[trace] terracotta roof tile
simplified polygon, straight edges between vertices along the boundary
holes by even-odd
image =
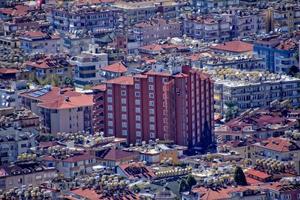
[[[107,81],[106,83],[112,84],[127,85],[132,85],[134,84],[134,80],[132,76],[120,76],[120,77],[113,79]]]
[[[61,96],[58,98],[52,101],[48,101],[43,103],[38,104],[39,107],[50,109],[67,109],[81,107],[91,106],[94,104],[93,101],[93,96],[91,95],[85,95],[83,94],[79,96],[73,96],[69,97],[65,96]]]
[[[264,172],[263,172],[253,169],[248,169],[246,172],[247,176],[248,175],[262,179],[266,179],[271,177],[272,176],[268,174]]]
[[[214,50],[218,50],[231,52],[238,53],[249,52],[253,50],[253,45],[245,42],[239,41],[231,41],[220,44],[214,46],[209,47]]]
[[[136,153],[128,152],[120,150],[114,149],[110,149],[108,153],[105,155],[103,159],[106,160],[111,160],[116,161],[123,160],[127,158],[128,159],[132,159],[132,157],[136,156]]]
[[[126,67],[123,63],[119,62],[117,63],[115,63],[111,65],[105,66],[101,68],[102,70],[116,73],[123,73],[127,72],[127,68]]]

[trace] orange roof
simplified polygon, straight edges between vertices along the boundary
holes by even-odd
[[[16,6],[14,7],[16,8],[0,8],[0,13],[7,14],[5,15],[18,16],[24,16],[28,13],[29,9],[29,7],[24,5],[18,5]]]
[[[163,49],[161,45],[157,44],[152,44],[150,45],[145,46],[139,48],[141,49],[151,51],[162,51]]]
[[[145,75],[150,75],[165,76],[169,76],[167,77],[171,76],[171,74],[167,72],[157,72],[153,70],[151,70],[147,72],[146,71]]]
[[[292,150],[290,149],[294,144],[289,140],[285,138],[279,138],[281,137],[276,138],[272,137],[273,138],[268,138],[268,139],[261,142],[257,144],[254,144],[262,147],[268,149],[279,152],[288,152]],[[296,145],[295,147],[298,149]]]
[[[14,74],[19,72],[19,70],[15,69],[1,68],[0,69],[0,74]]]
[[[105,84],[102,84],[94,86],[91,88],[95,90],[106,91],[106,85]]]
[[[72,88],[66,88],[62,89],[58,87],[52,87],[49,91],[42,95],[37,97],[32,96],[29,94],[35,93],[33,92],[37,91],[41,89],[32,90],[22,93],[19,95],[30,99],[32,99],[37,100],[41,102],[45,102],[52,101],[62,96],[67,97],[75,96],[79,96],[82,94],[75,91],[74,92]]]
[[[263,172],[253,169],[248,169],[246,172],[246,174],[259,178],[264,179],[270,178],[272,176],[268,174],[264,172]]]
[[[245,42],[239,41],[231,41],[227,42],[224,43],[220,44],[219,44],[215,46],[211,46],[211,49],[225,51],[239,53],[248,52],[253,50],[253,45]]]
[[[90,200],[98,200],[102,197],[100,195],[95,192],[95,190],[89,189],[74,189],[76,190],[72,190],[71,192],[82,197],[84,197]]]
[[[61,96],[58,98],[52,101],[50,101],[38,104],[39,107],[50,109],[67,109],[81,107],[91,106],[94,104],[93,101],[93,96],[91,95],[85,95],[83,94],[79,96],[70,96],[72,97]]]
[[[106,83],[112,84],[127,85],[132,85],[134,84],[134,80],[132,76],[120,76],[120,77],[113,79],[107,81]]]
[[[201,195],[200,198],[202,200],[216,200],[231,199],[232,197],[232,193],[237,192],[243,192],[249,190],[260,191],[261,189],[261,187],[256,185],[248,185],[246,186],[230,187],[213,190],[209,188],[202,187],[198,188],[193,188],[193,192],[201,193],[199,194]]]
[[[106,66],[101,68],[102,70],[116,73],[123,73],[127,72],[127,68],[126,67],[123,63],[119,62],[117,63],[115,63],[111,65]]]
[[[24,36],[32,38],[40,38],[45,37],[48,35],[40,31],[28,31],[24,33]]]

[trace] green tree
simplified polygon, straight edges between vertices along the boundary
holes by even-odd
[[[197,182],[195,178],[190,174],[190,176],[189,174],[186,181],[190,188],[192,188],[195,184],[196,186]]]
[[[225,105],[227,108],[225,115],[226,120],[228,121],[236,117],[238,113],[238,108],[235,102],[231,101],[227,102],[226,101]]]
[[[234,173],[234,179],[237,184],[237,185],[241,185],[243,186],[247,185],[247,183],[245,175],[241,167],[237,166]]]
[[[190,188],[186,180],[185,179],[181,179],[181,181],[179,185],[179,191],[181,192],[185,192],[190,190]]]
[[[298,72],[299,74],[299,68],[296,66],[294,65],[290,67],[287,74],[291,76],[295,76]]]
[[[64,84],[66,85],[73,86],[74,84],[73,80],[71,78],[67,77],[64,79]]]

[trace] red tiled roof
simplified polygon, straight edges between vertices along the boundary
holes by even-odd
[[[91,88],[95,90],[106,91],[106,85],[105,84],[102,84],[94,86]]]
[[[266,179],[271,177],[272,176],[268,174],[264,172],[263,172],[253,169],[248,169],[246,172],[247,175],[249,175],[262,179]]]
[[[88,199],[89,200],[99,200],[101,196],[94,191],[96,190],[88,189],[77,189],[70,191],[75,194]]]
[[[157,44],[152,44],[145,46],[139,48],[141,49],[151,51],[162,51],[163,49],[161,45]]]
[[[210,48],[215,50],[219,50],[238,53],[248,52],[253,50],[253,45],[245,42],[239,41],[230,41],[222,44],[219,44],[215,46],[211,46]]]
[[[144,74],[146,75],[150,75],[165,76],[169,77],[172,75],[170,73],[166,72],[159,72],[152,70],[149,71]]]
[[[75,91],[74,92],[72,88],[66,88],[62,89],[58,87],[52,87],[50,91],[41,96],[37,97],[30,96],[30,94],[36,91],[38,91],[37,89],[24,92],[19,95],[30,99],[32,99],[37,100],[41,102],[45,102],[52,101],[61,97],[62,96],[67,97],[78,96],[82,95],[82,94]]]
[[[24,16],[28,13],[29,9],[29,7],[24,5],[19,5],[15,6],[15,8],[0,8],[0,13],[7,15],[16,16]]]
[[[116,73],[123,73],[127,72],[127,68],[126,67],[123,63],[119,62],[117,63],[115,63],[111,65],[105,66],[101,68],[102,70]]]
[[[131,152],[128,152],[120,150],[114,149],[110,149],[108,153],[107,153],[103,159],[106,160],[110,160],[117,161],[126,159],[130,159],[131,161],[132,157],[136,156],[136,154]]]
[[[218,190],[213,190],[209,188],[199,187],[201,188],[193,188],[193,190],[192,191],[200,194],[201,195],[200,198],[202,200],[216,200],[231,199],[232,197],[232,193],[237,192],[243,192],[249,190],[260,191],[261,189],[261,187],[256,185],[249,185],[245,186],[231,187],[216,189]]]
[[[114,84],[125,85],[132,85],[134,84],[134,80],[132,76],[120,76],[120,77],[113,79],[107,81],[106,83]]]
[[[294,49],[298,47],[298,43],[292,39],[287,39],[289,40],[283,41],[277,46],[278,49],[285,50],[290,50]]]
[[[39,103],[38,106],[43,108],[52,109],[67,109],[81,107],[91,106],[94,104],[93,101],[93,96],[91,95],[85,95],[83,94],[79,96],[70,96],[72,97],[61,96],[58,98],[52,101],[48,101],[43,103]]]
[[[132,179],[135,178],[146,178],[150,179],[155,177],[155,176],[154,172],[150,168],[146,166],[142,163],[138,163],[134,162],[136,163],[123,164],[119,165],[119,167],[127,177]],[[134,170],[129,170],[131,169],[136,169]]]
[[[258,145],[264,148],[279,152],[288,152],[292,150],[290,148],[294,145],[289,139],[283,138],[277,137],[279,138],[271,137],[273,138],[269,138],[257,144],[253,144],[256,145]]]
[[[1,68],[0,69],[0,74],[14,74],[19,72],[19,70],[15,69]]]
[[[47,34],[40,31],[26,31],[24,34],[25,37],[34,38],[42,38],[47,36]]]

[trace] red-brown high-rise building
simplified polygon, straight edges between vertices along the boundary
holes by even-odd
[[[109,136],[124,137],[128,139],[128,142],[133,144],[156,139],[174,141],[174,143],[191,147],[198,147],[206,148],[213,140],[212,132],[213,128],[213,83],[209,76],[198,70],[187,67],[183,67],[182,72],[176,74],[172,74],[165,72],[160,72],[150,71],[143,74],[132,76],[123,76],[107,81],[106,85],[105,106],[105,134]]]

